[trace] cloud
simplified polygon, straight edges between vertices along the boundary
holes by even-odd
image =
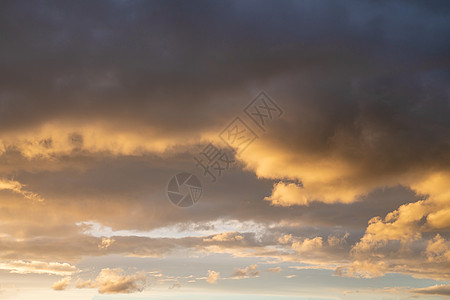
[[[2,43],[0,108],[0,175],[4,178],[0,182],[1,256],[7,271],[71,274],[72,268],[54,271],[52,266],[33,267],[22,259],[69,261],[71,267],[84,256],[127,255],[158,258],[179,251],[229,253],[236,256],[275,258],[281,260],[310,263],[322,269],[341,264],[340,275],[369,277],[395,272],[430,278],[447,278],[449,211],[449,160],[448,47],[447,6],[400,1],[393,4],[366,2],[357,5],[341,2],[329,6],[313,2],[286,2],[278,6],[266,1],[256,7],[240,3],[206,3],[200,20],[196,6],[178,8],[171,4],[138,2],[131,4],[97,2],[88,11],[78,2],[47,5],[45,10],[37,3],[24,4],[13,2],[2,4],[0,15],[6,33]],[[286,112],[280,119],[274,120],[245,151],[237,156],[238,166],[218,184],[207,188],[209,194],[187,213],[174,209],[166,200],[165,189],[168,179],[179,170],[193,168],[192,157],[208,142],[220,142],[217,133],[264,87]],[[86,232],[86,222],[96,222],[117,231],[141,232],[190,223],[206,224],[219,219],[254,222],[260,226],[247,232],[226,228],[211,236],[179,238],[113,237],[98,238]],[[126,281],[127,277],[114,271],[118,282]],[[271,19],[283,20],[274,24],[259,21]],[[185,36],[193,37],[187,48]],[[343,232],[352,232],[344,241]]]
[[[220,273],[212,270],[208,270],[207,279],[206,277],[206,282],[210,284],[216,284],[218,280],[220,277]]]
[[[234,271],[232,277],[235,278],[242,278],[257,277],[260,275],[260,271],[258,269],[257,271],[258,265],[251,265],[241,269],[239,269],[239,268]]]
[[[341,247],[346,243],[349,236],[349,233],[345,233],[344,235],[340,237],[335,235],[332,235],[328,236],[327,241],[329,246],[332,247]]]
[[[338,267],[335,271],[335,275],[348,277],[369,278],[379,277],[384,275],[388,269],[388,264],[382,261],[378,261],[377,263],[373,263],[368,261],[354,261],[351,266],[345,267]]]
[[[293,243],[291,248],[300,253],[311,251],[322,248],[323,244],[323,240],[322,237],[315,237],[311,239],[307,238],[302,241],[298,241]]]
[[[80,278],[78,278],[75,283],[75,287],[78,288],[95,288],[96,286],[96,282],[91,280],[83,280]]]
[[[111,246],[115,241],[114,239],[110,238],[102,238],[101,242],[102,243],[97,246],[101,249],[105,249]]]
[[[433,286],[425,288],[413,289],[412,291],[413,293],[429,295],[435,295],[450,296],[450,285],[437,285]]]
[[[140,156],[146,153],[162,153],[177,145],[181,146],[179,138],[175,135],[165,134],[150,128],[144,129],[138,132],[131,128],[127,128],[123,127],[119,128],[108,122],[99,121],[94,124],[85,124],[67,123],[61,122],[42,123],[39,127],[21,131],[20,134],[15,133],[10,135],[5,133],[0,141],[5,149],[13,149],[18,152],[24,157],[28,159],[52,160],[55,157],[75,155],[82,153],[98,154],[110,156]],[[202,138],[208,137],[208,132],[201,135],[195,135],[184,142],[184,146],[189,146],[200,143]]]
[[[40,202],[44,201],[44,199],[38,194],[28,191],[24,189],[24,185],[17,181],[5,179],[6,178],[0,178],[0,190],[9,190],[22,195],[24,197],[30,200]]]
[[[102,269],[96,279],[96,281],[98,288],[98,292],[101,294],[112,294],[127,293],[142,292],[146,285],[146,276],[144,273],[140,273],[133,275],[124,275],[124,270],[119,268],[112,269],[106,268]]]
[[[270,272],[274,272],[277,273],[281,272],[282,268],[281,270],[281,267],[273,267],[275,268],[270,268],[266,269]]]
[[[284,235],[278,239],[278,242],[283,245],[288,244],[292,242],[293,238],[292,234],[287,234],[285,235]]]
[[[308,196],[304,194],[304,188],[300,187],[294,183],[290,183],[286,184],[282,182],[280,182],[276,184],[275,183],[272,193],[271,197],[265,197],[265,201],[270,201],[272,205],[279,206],[285,206],[287,207],[295,205],[308,205],[310,200],[308,200]]]
[[[84,280],[80,278],[77,279],[75,284],[76,288],[80,289],[87,288],[98,288],[98,292],[101,294],[125,294],[138,292],[142,292],[147,285],[148,282],[146,274],[142,272],[132,275],[125,275],[123,269],[119,268],[112,269],[106,268],[101,270],[95,280],[87,279],[89,280]]]
[[[441,235],[437,234],[432,240],[428,241],[428,243],[425,252],[428,259],[428,261],[432,262],[441,263],[450,263],[450,242],[444,239]]]
[[[212,236],[213,237],[203,239],[204,242],[228,242],[241,241],[245,238],[242,236],[238,234],[240,233],[236,232],[225,232],[220,234],[219,234]]]
[[[440,221],[435,221],[434,216],[440,215],[447,209],[450,199],[447,183],[450,177],[448,173],[437,173],[413,186],[418,194],[427,195],[426,199],[402,205],[397,209],[387,214],[384,218],[374,217],[369,222],[364,235],[352,248],[351,252],[355,261],[352,266],[348,268],[346,274],[352,275],[361,273],[363,277],[374,276],[380,276],[387,272],[401,272],[418,277],[429,277],[444,280],[448,278],[448,274],[446,264],[450,259],[448,241],[436,232],[445,228],[448,219],[444,216]],[[430,239],[430,235],[435,237]]]
[[[69,282],[70,284],[71,277],[66,277],[56,282],[52,285],[52,289],[57,290],[55,291],[60,291],[65,290],[68,286]]]
[[[0,269],[7,270],[12,273],[24,274],[28,274],[32,273],[37,274],[44,274],[59,275],[64,276],[71,275],[79,270],[76,267],[67,263],[50,262],[34,261],[29,261],[18,260],[14,261],[4,262],[0,263]]]
[[[253,144],[252,151],[247,151],[242,154],[242,158],[246,163],[248,168],[253,170],[260,177],[273,179],[286,178],[290,178],[298,180],[302,182],[302,187],[295,183],[286,183],[282,181],[274,184],[272,194],[264,199],[275,206],[281,206],[288,207],[296,205],[305,206],[313,202],[336,203],[336,202],[349,203],[357,201],[359,196],[364,196],[377,187],[377,184],[351,182],[356,174],[353,166],[349,163],[335,159],[312,157],[307,153],[291,153],[280,144],[277,148],[268,145],[272,141],[258,141]],[[294,160],[303,161],[302,165],[293,163]]]

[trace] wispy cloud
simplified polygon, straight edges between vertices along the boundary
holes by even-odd
[[[3,178],[0,178],[0,190],[9,190],[16,193],[20,194],[24,197],[30,200],[39,202],[43,202],[44,200],[39,194],[26,190],[24,185],[17,181]]]

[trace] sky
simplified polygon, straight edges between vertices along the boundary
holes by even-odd
[[[307,1],[126,1],[8,1],[0,1],[0,299],[176,300],[181,299],[219,300],[394,299],[444,299],[450,295],[450,7],[449,1]]]

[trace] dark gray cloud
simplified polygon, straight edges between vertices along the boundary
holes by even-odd
[[[371,171],[357,180],[402,173],[405,169],[442,167],[448,160],[449,138],[449,50],[447,5],[441,2],[423,3],[402,1],[322,2],[306,1],[302,2],[288,1],[278,4],[267,1],[255,3],[198,1],[188,4],[180,1],[162,2],[107,2],[18,2],[7,1],[2,3],[1,24],[4,33],[0,52],[1,132],[30,127],[52,121],[73,121],[79,124],[102,120],[119,129],[154,128],[168,136],[197,135],[208,128],[220,129],[252,96],[248,88],[267,88],[288,112],[285,123],[274,128],[273,144],[280,149],[339,155]]]
[[[2,3],[1,23],[4,32],[0,54],[2,102],[1,130],[35,124],[54,118],[113,119],[123,127],[132,119],[139,124],[157,125],[163,130],[194,130],[213,124],[218,115],[213,113],[220,102],[230,102],[222,106],[221,113],[232,110],[248,97],[243,90],[250,84],[262,85],[270,79],[281,75],[303,72],[314,78],[315,104],[327,103],[326,111],[336,105],[340,105],[339,113],[333,112],[335,122],[357,113],[360,102],[365,103],[365,94],[350,96],[351,84],[363,80],[379,89],[383,84],[374,80],[381,76],[400,78],[419,75],[411,72],[442,72],[439,78],[444,78],[448,63],[447,54],[449,49],[447,17],[438,3],[426,5],[401,1],[387,2],[303,2],[287,1],[280,5],[269,1],[243,3],[236,1],[218,3],[199,1],[189,4],[179,1],[164,2],[150,1],[119,2],[101,1],[94,2],[7,2]],[[410,82],[410,86],[401,87],[400,96],[410,103],[415,103],[410,94],[423,98],[411,89],[417,82]],[[395,107],[369,99],[368,109],[384,109],[395,113]],[[298,93],[292,85],[304,84],[299,77],[285,90]],[[398,86],[384,86],[386,94],[392,94]],[[350,105],[349,110],[341,108],[346,102]]]

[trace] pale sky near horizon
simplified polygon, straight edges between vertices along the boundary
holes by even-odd
[[[8,1],[0,1],[0,299],[176,300],[181,299],[217,300],[396,299],[440,299],[450,295],[450,5],[449,1],[328,1],[126,1]]]

